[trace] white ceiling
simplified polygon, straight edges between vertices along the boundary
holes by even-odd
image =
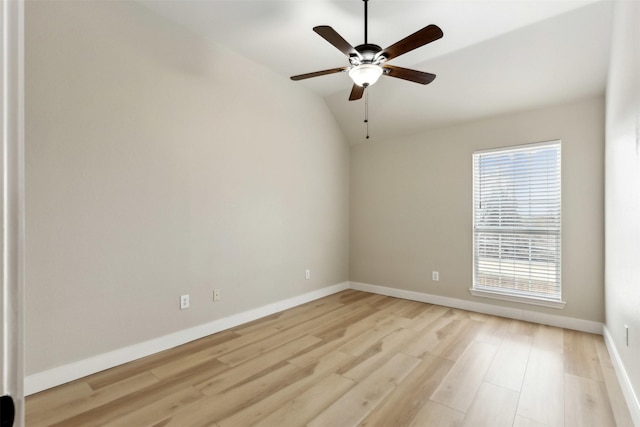
[[[437,24],[444,32],[443,38],[392,60],[392,64],[437,74],[436,81],[426,86],[386,77],[368,89],[371,141],[411,134],[428,128],[559,103],[604,93],[608,65],[611,24],[611,2],[604,0],[369,0],[369,42],[386,47],[429,24]],[[363,0],[137,0],[142,4],[206,37],[235,51],[287,77],[298,74],[348,65],[347,57],[311,30],[316,25],[330,25],[354,46],[364,42]],[[365,142],[364,101],[347,101],[352,84],[346,72],[290,83],[303,86],[323,97],[350,143]]]

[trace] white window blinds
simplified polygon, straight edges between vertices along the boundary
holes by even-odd
[[[561,300],[560,262],[561,246],[561,151],[560,140],[550,143],[532,144],[505,149],[479,152],[473,154],[474,230],[474,289],[519,297],[557,301]]]

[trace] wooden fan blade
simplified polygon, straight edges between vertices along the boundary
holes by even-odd
[[[352,90],[349,97],[349,101],[357,100],[362,98],[365,88],[356,84],[354,84],[352,88]]]
[[[441,38],[443,34],[442,30],[437,25],[429,25],[394,44],[388,47],[378,54],[378,56],[384,55],[389,60]]]
[[[356,51],[354,47],[352,46],[330,26],[317,26],[312,29],[339,50],[349,57],[354,55],[360,57],[360,54]]]
[[[303,74],[289,77],[292,78],[290,79],[296,81],[314,77],[341,72],[349,69],[349,67],[338,67],[340,68],[335,68],[326,70]]]
[[[388,76],[402,79],[418,83],[425,85],[430,83],[436,78],[435,74],[428,73],[416,70],[399,67],[386,64],[382,66],[384,70],[387,70],[382,74]]]

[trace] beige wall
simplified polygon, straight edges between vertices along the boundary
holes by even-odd
[[[536,311],[600,322],[604,320],[603,291],[603,192],[604,100],[599,97],[565,105],[489,119],[427,132],[403,139],[359,144],[351,148],[350,277],[352,281]],[[469,292],[472,282],[472,153],[476,150],[556,139],[562,139],[562,283],[565,308],[561,310],[474,297]],[[440,272],[440,282],[430,280],[433,270]]]
[[[640,2],[620,2],[615,5],[612,45],[612,51],[607,92],[606,159],[606,198],[605,202],[606,218],[606,272],[605,276],[606,290],[606,326],[614,342],[636,395],[640,400]],[[640,407],[636,399],[635,407],[636,422],[640,423]],[[624,324],[629,326],[629,346],[626,345]]]
[[[26,191],[27,195],[26,338],[26,370],[28,375],[348,280],[348,146],[323,101],[299,86],[219,46],[209,44],[131,2],[28,1],[26,7]],[[178,310],[180,294],[191,294],[191,309]],[[222,289],[222,301],[212,303],[212,289]],[[306,267],[312,270],[311,280],[303,280]]]

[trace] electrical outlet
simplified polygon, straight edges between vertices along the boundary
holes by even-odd
[[[625,329],[625,339],[626,345],[628,348],[629,344],[629,329],[628,325],[624,325]]]
[[[432,271],[432,280],[435,281],[439,281],[439,272],[437,271]]]
[[[221,291],[218,289],[214,289],[213,294],[213,301],[219,301],[221,298]]]
[[[305,272],[305,279],[308,280],[310,279],[311,275],[310,269],[306,269]]]
[[[184,295],[181,295],[180,300],[180,309],[184,309],[189,308],[190,305],[189,296],[188,294]]]

